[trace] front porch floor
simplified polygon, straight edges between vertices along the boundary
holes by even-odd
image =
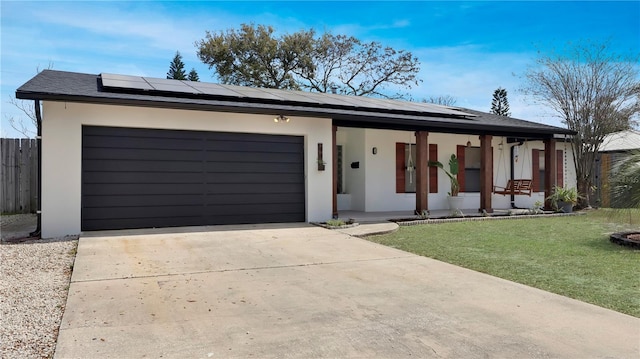
[[[339,212],[339,218],[346,221],[352,219],[358,223],[376,223],[397,220],[410,220],[421,219],[411,211],[396,211],[374,212],[351,211],[344,210]],[[530,210],[524,209],[494,209],[494,212],[487,215],[492,217],[499,216],[507,216],[510,214],[526,214]],[[451,210],[446,209],[444,210],[429,210],[429,219],[435,219],[451,217]],[[483,215],[476,209],[461,209],[463,217],[480,217]]]

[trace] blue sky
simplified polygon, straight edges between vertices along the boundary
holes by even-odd
[[[504,2],[500,1],[444,2],[348,2],[342,1],[320,2],[301,1],[169,2],[140,1],[134,2],[57,2],[1,1],[1,136],[19,136],[8,126],[7,117],[25,117],[8,102],[19,86],[50,64],[57,70],[91,73],[105,72],[165,78],[171,60],[176,50],[180,51],[187,68],[195,67],[202,81],[217,82],[212,71],[197,59],[194,43],[204,37],[207,30],[215,32],[237,27],[244,22],[271,25],[281,34],[309,28],[354,36],[366,41],[377,41],[395,48],[410,51],[420,59],[422,83],[411,91],[412,97],[417,100],[431,96],[450,95],[456,98],[458,106],[489,111],[493,91],[500,86],[508,89],[512,115],[519,118],[557,125],[562,125],[546,110],[517,92],[523,84],[519,76],[534,62],[538,50],[544,53],[581,40],[610,41],[611,48],[619,53],[638,53],[640,49],[640,2],[576,2],[572,1]]]

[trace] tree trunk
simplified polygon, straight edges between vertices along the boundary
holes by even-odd
[[[576,207],[579,209],[590,207],[591,186],[589,181],[582,179],[578,179],[577,184],[578,188],[577,188],[579,196],[578,198],[578,202]]]

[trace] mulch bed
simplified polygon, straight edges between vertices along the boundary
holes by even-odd
[[[630,247],[636,249],[640,249],[640,232],[632,231],[634,232],[625,232],[613,233],[610,237],[611,242]]]

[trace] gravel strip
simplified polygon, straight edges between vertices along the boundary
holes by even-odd
[[[65,306],[71,274],[78,242],[77,236],[43,240],[32,240],[16,243],[1,243],[0,248],[0,358],[49,358],[53,357],[60,324]]]

